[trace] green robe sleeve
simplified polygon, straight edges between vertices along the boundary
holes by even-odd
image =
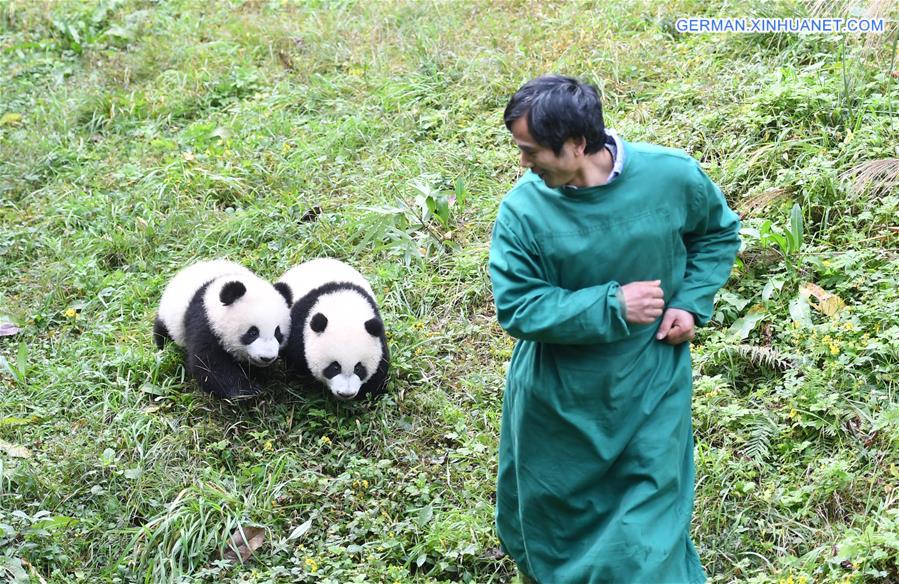
[[[510,335],[518,339],[555,344],[594,344],[617,341],[630,334],[617,294],[620,285],[615,281],[576,290],[564,289],[547,281],[539,266],[538,255],[528,248],[517,234],[503,222],[501,213],[494,226],[489,265],[499,323]]]
[[[740,223],[737,215],[728,206],[720,190],[696,164],[694,170],[693,190],[684,227],[683,238],[687,254],[685,277],[681,286],[668,304],[668,308],[679,308],[691,312],[700,326],[707,324],[712,315],[714,295],[727,281],[740,245],[739,234]]]

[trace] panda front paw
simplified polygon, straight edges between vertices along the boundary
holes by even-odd
[[[221,399],[235,401],[241,401],[254,399],[258,397],[261,392],[260,388],[251,388],[253,389],[241,388],[218,388],[208,391]]]
[[[224,359],[216,361],[207,355],[194,355],[189,356],[188,361],[190,371],[202,389],[207,392],[224,399],[238,399],[249,398],[257,395],[262,391],[260,386],[251,381],[243,370],[233,362]]]
[[[254,383],[237,369],[232,371],[227,368],[223,370],[194,369],[193,373],[197,383],[204,391],[225,399],[235,399],[251,397],[258,394],[263,390],[260,386]]]
[[[220,385],[210,391],[219,397],[226,399],[237,400],[254,398],[262,392],[262,388],[248,380],[244,380],[240,382],[224,385]]]

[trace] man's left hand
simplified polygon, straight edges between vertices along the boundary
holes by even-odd
[[[672,345],[677,345],[693,339],[695,334],[694,327],[694,318],[692,313],[681,309],[673,308],[669,308],[664,312],[662,320],[656,335],[656,339]]]

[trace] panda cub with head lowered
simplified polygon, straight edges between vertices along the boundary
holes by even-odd
[[[260,390],[251,379],[253,367],[262,368],[270,366],[277,358],[290,333],[290,296],[286,285],[274,286],[239,264],[225,260],[202,261],[183,269],[171,280],[163,292],[154,326],[154,338],[160,350],[166,340],[171,340],[185,349],[185,367],[203,389],[218,396],[228,398],[251,396]]]
[[[288,270],[275,285],[287,285],[294,300],[291,310],[291,333],[282,353],[288,370],[301,376],[314,378],[327,385],[333,395],[341,400],[360,399],[367,395],[376,396],[384,392],[386,387],[389,359],[385,330],[371,287],[364,277],[352,267],[336,259],[320,258],[303,263]]]

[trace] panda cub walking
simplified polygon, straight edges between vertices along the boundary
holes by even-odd
[[[288,370],[300,376],[313,377],[326,385],[334,396],[343,400],[360,399],[367,395],[377,396],[385,391],[389,362],[389,356],[384,327],[371,286],[357,270],[337,259],[321,258],[303,263],[288,270],[275,285],[288,287],[294,303],[291,309],[291,332],[282,353]]]
[[[180,271],[169,283],[163,293],[154,325],[154,339],[161,350],[166,340],[171,340],[185,349],[185,367],[204,390],[224,398],[248,396],[258,393],[258,388],[250,378],[251,367],[267,367],[273,363],[290,334],[290,297],[287,285],[274,286],[239,264],[224,259],[196,263]]]

